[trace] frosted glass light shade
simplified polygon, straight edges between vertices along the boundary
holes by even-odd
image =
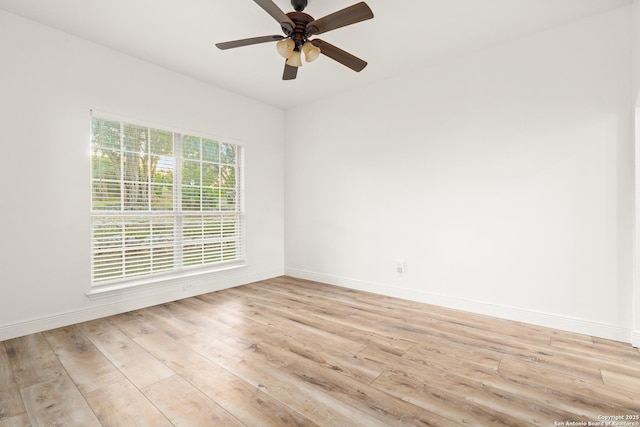
[[[287,59],[286,64],[290,66],[299,67],[300,67],[304,64],[302,64],[301,55],[300,51],[293,51],[290,57]]]
[[[295,47],[295,43],[292,39],[288,38],[284,39],[277,42],[276,47],[279,54],[283,57],[287,59],[291,57],[292,54]]]
[[[318,58],[321,52],[321,49],[314,45],[310,42],[305,42],[302,47],[302,49],[304,53],[306,62],[312,62]]]

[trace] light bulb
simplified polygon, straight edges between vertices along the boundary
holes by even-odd
[[[301,55],[300,51],[293,51],[291,56],[287,59],[286,64],[290,66],[296,67],[300,67],[304,64],[302,64]]]
[[[277,42],[276,47],[279,54],[283,57],[287,59],[291,57],[292,54],[295,47],[295,43],[292,39],[288,38],[284,39]]]
[[[321,52],[320,48],[314,45],[310,42],[305,42],[302,47],[302,49],[304,53],[306,62],[312,62],[318,58]]]

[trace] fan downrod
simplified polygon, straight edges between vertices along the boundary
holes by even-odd
[[[308,1],[306,0],[291,0],[291,4],[293,7],[297,12],[303,12],[306,7],[308,3]]]

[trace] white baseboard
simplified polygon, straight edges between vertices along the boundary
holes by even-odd
[[[183,283],[179,281],[161,289],[145,289],[112,298],[106,298],[94,301],[93,305],[80,309],[41,317],[4,325],[0,325],[0,341],[92,320],[169,302],[197,295],[204,294],[245,284],[280,276],[284,274],[294,277],[400,298],[512,320],[624,342],[629,342],[636,347],[640,347],[640,331],[631,331],[625,328],[568,317],[447,296],[364,281],[302,270],[289,268],[284,271],[276,270],[250,274],[239,274],[220,279],[204,279],[185,292]],[[187,279],[190,284],[194,281]]]
[[[155,288],[147,287],[111,297],[100,298],[96,301],[91,301],[88,306],[80,309],[45,316],[9,324],[0,325],[0,341],[27,335],[122,313],[212,292],[275,277],[281,276],[284,272],[279,269],[269,271],[257,272],[249,274],[245,272],[226,276],[221,278],[215,278],[200,276],[200,281],[190,277],[183,280],[176,280],[167,285]]]
[[[285,274],[292,277],[310,280],[363,291],[425,303],[505,319],[546,327],[629,343],[632,338],[631,330],[613,325],[604,324],[581,319],[489,303],[430,293],[417,290],[401,288],[384,284],[375,283],[286,267]],[[633,335],[634,346],[640,346],[640,332]]]

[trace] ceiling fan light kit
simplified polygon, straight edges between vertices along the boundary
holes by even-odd
[[[276,45],[278,53],[284,58],[287,59],[291,57],[294,51],[295,46],[295,42],[291,39],[290,40],[289,38],[278,41]]]
[[[302,66],[300,51],[296,49],[295,42],[291,39],[284,39],[279,41],[278,41],[276,46],[278,52],[283,58],[287,59],[286,63],[291,66],[295,66],[297,67]],[[320,48],[319,48],[308,41],[303,44],[301,49],[304,54],[304,58],[307,63],[312,62],[318,58],[321,52]]]
[[[286,59],[283,80],[291,80],[297,77],[297,69],[303,65],[301,52],[306,62],[312,62],[323,54],[351,69],[358,72],[365,68],[367,63],[361,59],[320,39],[309,39],[315,35],[373,18],[373,13],[366,3],[361,2],[316,20],[311,16],[303,12],[308,4],[308,0],[291,0],[291,4],[295,11],[286,14],[271,0],[253,0],[279,23],[285,36],[276,35],[257,37],[226,42],[215,44],[218,48],[223,50],[256,44],[277,41],[276,48],[279,55]]]
[[[320,55],[321,53],[321,49],[317,47],[312,43],[308,41],[302,45],[302,50],[305,56],[306,63],[307,62],[312,62],[316,60]]]
[[[302,62],[301,55],[300,51],[294,51],[290,54],[292,55],[287,59],[286,64],[290,66],[296,67],[300,67],[303,65]]]

